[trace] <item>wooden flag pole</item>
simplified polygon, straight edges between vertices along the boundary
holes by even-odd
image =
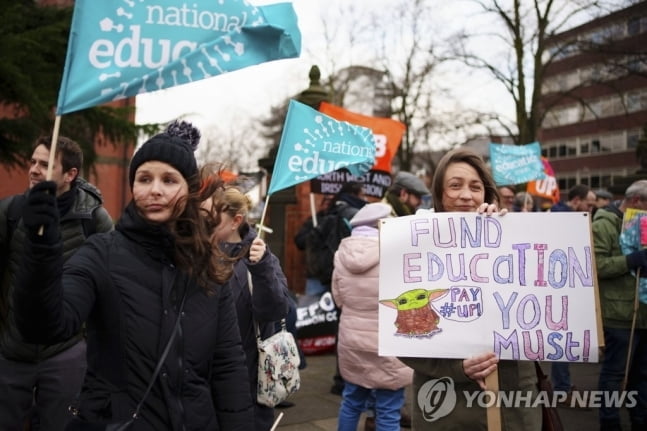
[[[258,224],[257,223],[258,231],[257,235],[262,239],[263,239],[263,234],[265,231],[264,222],[269,202],[270,195],[267,195],[266,198],[263,209],[261,217]]]
[[[315,197],[314,193],[310,192],[309,195],[309,199],[311,214],[312,219],[313,227],[317,227],[316,207],[315,202]]]
[[[58,138],[59,133],[60,129],[61,115],[56,115],[55,120],[52,137],[50,149],[48,165],[46,176],[46,180],[48,181],[52,180],[53,168],[56,158],[55,157]]]
[[[271,431],[277,430],[276,429],[284,414],[285,413],[281,412],[276,419],[273,425],[270,430]]]
[[[487,407],[487,427],[488,431],[501,431],[501,421],[500,408],[497,404],[496,396],[498,398],[499,386],[498,368],[486,377],[485,382],[486,388],[495,398],[495,399],[491,406]]]
[[[61,115],[57,115],[55,118],[55,121],[53,130],[51,143],[47,170],[46,175],[46,180],[49,181],[52,179],[53,172],[53,168],[56,160],[56,150],[59,132],[60,130]],[[44,226],[41,226],[38,233],[39,236],[42,236],[44,232]]]
[[[635,280],[636,278],[635,287],[635,294],[633,308],[632,321],[629,340],[627,351],[627,357],[625,367],[624,375],[622,383],[622,391],[627,391],[628,380],[632,357],[632,352],[634,336],[636,328],[636,324],[637,316],[639,308],[639,299],[640,277],[640,267],[636,271]]]

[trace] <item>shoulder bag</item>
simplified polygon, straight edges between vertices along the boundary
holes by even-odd
[[[281,319],[281,330],[263,341],[261,337],[258,323],[254,322],[257,340],[258,353],[257,402],[268,407],[273,407],[286,399],[300,388],[300,378],[299,369],[300,359],[296,342],[293,336],[286,328],[286,320]],[[248,270],[248,282],[251,294],[253,291],[251,275]]]

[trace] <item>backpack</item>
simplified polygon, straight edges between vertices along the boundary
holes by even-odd
[[[342,239],[350,235],[351,229],[349,222],[335,211],[326,214],[319,218],[317,226],[311,228],[306,237],[306,268],[309,276],[319,279],[323,285],[328,285],[331,283],[334,263],[334,255]]]

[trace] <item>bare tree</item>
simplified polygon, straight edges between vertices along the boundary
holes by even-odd
[[[393,163],[403,170],[411,170],[424,167],[433,170],[433,166],[415,166],[415,152],[428,149],[433,140],[432,136],[441,124],[434,122],[435,96],[445,93],[434,80],[439,62],[436,52],[434,36],[432,0],[400,0],[389,4],[388,8],[376,8],[368,15],[359,13],[350,5],[343,5],[336,19],[324,18],[322,22],[327,46],[335,50],[328,54],[330,59],[326,83],[332,103],[347,107],[374,107],[361,112],[367,115],[393,117],[406,125],[406,131]],[[342,24],[348,26],[347,41],[340,44],[338,39],[329,36],[340,34],[339,28]],[[346,58],[342,59],[347,66],[340,68],[339,45],[346,47]]]
[[[495,80],[502,84],[514,101],[515,117],[513,121],[498,118],[499,126],[516,139],[515,143],[524,144],[536,140],[537,132],[547,112],[559,100],[553,99],[550,105],[540,103],[541,91],[546,71],[561,52],[572,48],[573,41],[566,40],[559,46],[548,46],[547,41],[556,40],[555,36],[573,26],[602,13],[606,13],[613,5],[609,2],[585,0],[574,0],[567,2],[551,0],[473,0],[483,12],[495,19],[487,33],[468,33],[465,29],[453,38],[453,49],[447,58],[458,59],[470,67],[487,71]],[[482,46],[484,40],[490,40],[495,44],[504,48],[502,52],[485,54],[476,50],[473,41],[480,40]]]
[[[427,146],[431,130],[437,125],[431,121],[435,92],[432,80],[440,60],[436,55],[436,41],[431,37],[434,33],[430,27],[432,10],[430,0],[415,0],[413,1],[400,1],[393,6],[391,18],[374,16],[374,28],[380,29],[377,38],[379,45],[376,61],[385,70],[389,88],[394,98],[393,113],[396,118],[407,126],[397,157],[401,170],[413,170],[414,151],[423,149]],[[388,26],[379,24],[390,21]]]
[[[237,172],[256,170],[257,160],[263,153],[266,148],[266,143],[251,124],[245,125],[239,122],[231,122],[229,128],[221,128],[211,125],[202,130],[202,144],[197,148],[196,158],[204,164],[215,164],[220,165],[229,170]]]

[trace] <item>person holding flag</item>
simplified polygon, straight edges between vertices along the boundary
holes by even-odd
[[[227,185],[224,193],[217,192],[216,198],[208,198],[202,205],[208,211],[217,213],[220,220],[212,235],[213,248],[219,247],[231,258],[235,260],[234,270],[228,284],[233,293],[238,325],[246,357],[246,364],[248,369],[251,397],[256,400],[258,380],[258,363],[257,328],[262,339],[266,339],[275,333],[275,323],[287,317],[291,299],[288,292],[286,279],[278,259],[267,247],[266,243],[249,224],[247,217],[252,205],[250,198],[233,185]],[[254,402],[254,431],[269,431],[274,423],[274,408]]]
[[[67,409],[81,388],[86,369],[86,345],[82,330],[54,344],[40,345],[26,342],[16,327],[13,305],[10,299],[16,284],[16,275],[22,264],[26,231],[21,219],[28,193],[5,198],[0,201],[0,430],[22,430],[29,413],[33,429],[55,430],[63,429],[69,420]],[[30,189],[45,180],[51,152],[53,153],[52,180],[57,185],[55,194],[57,202],[64,260],[72,256],[89,236],[96,233],[107,232],[113,229],[112,217],[102,205],[103,201],[99,190],[79,176],[83,166],[83,153],[76,141],[59,135],[54,151],[51,137],[42,136],[35,141],[30,161],[28,182]]]
[[[71,410],[76,418],[71,425],[82,428],[131,423],[136,429],[253,430],[253,412],[244,354],[238,329],[232,293],[225,285],[232,271],[232,263],[211,244],[211,234],[218,221],[200,208],[206,196],[213,196],[222,183],[215,181],[203,190],[194,152],[200,138],[200,132],[187,123],[174,122],[164,132],[152,137],[133,156],[129,169],[129,179],[133,196],[113,232],[94,235],[62,266],[62,247],[54,183],[46,180],[34,186],[28,195],[23,217],[26,230],[25,255],[13,295],[17,326],[26,340],[36,343],[51,343],[68,338],[87,324],[87,372],[78,402]]]

